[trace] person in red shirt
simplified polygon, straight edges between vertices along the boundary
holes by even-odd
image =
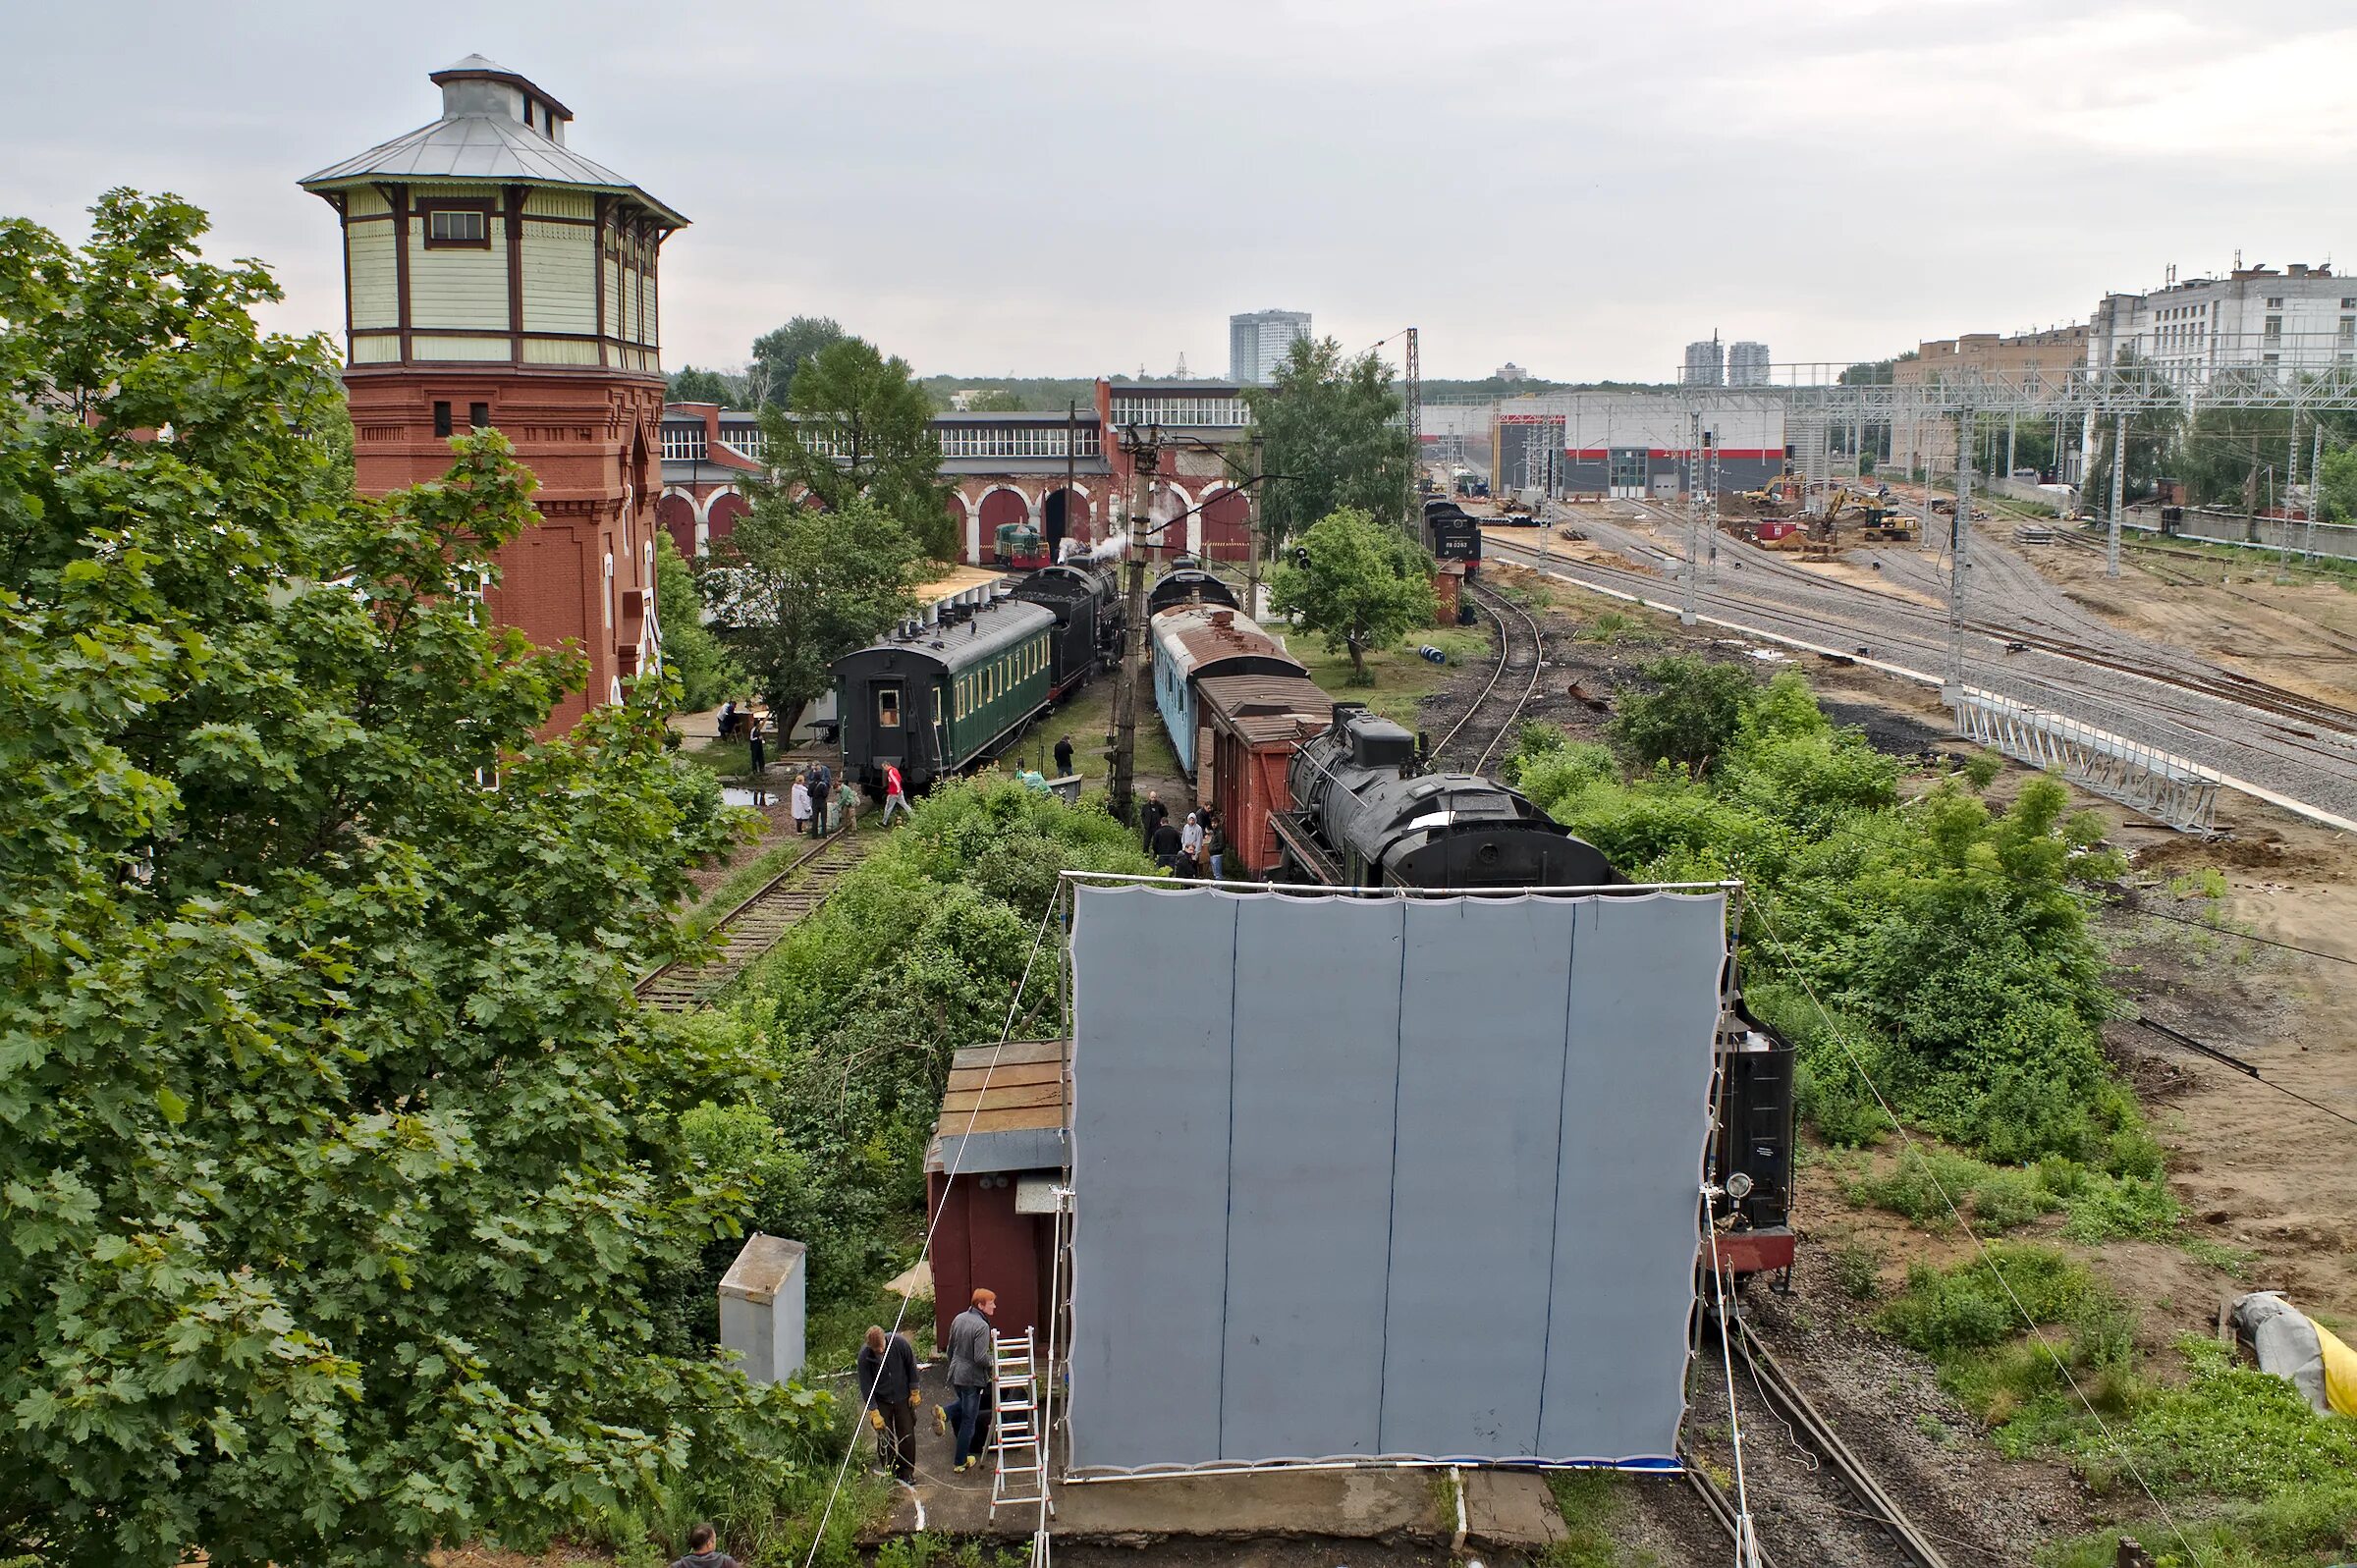
[[[906,797],[902,777],[896,765],[888,762],[884,766],[885,782],[885,800],[881,825],[889,828],[896,810],[912,816],[912,809]]]

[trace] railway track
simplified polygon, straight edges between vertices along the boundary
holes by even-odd
[[[632,988],[643,1005],[666,1011],[685,1012],[703,1007],[716,993],[824,902],[840,876],[862,858],[878,835],[875,829],[864,835],[838,831],[821,840],[750,895],[718,918],[711,932],[721,946],[716,956],[697,962],[673,960],[640,979]]]
[[[1949,1568],[1938,1541],[1921,1529],[1844,1440],[1768,1349],[1748,1323],[1738,1318],[1731,1325],[1739,1374],[1735,1400],[1747,1437],[1744,1447],[1750,1495],[1755,1505],[1772,1500],[1772,1507],[1753,1514],[1760,1568],[1770,1568],[1772,1547],[1787,1562],[1834,1565],[1902,1563],[1914,1568]],[[1731,1544],[1737,1538],[1738,1512],[1724,1487],[1689,1464],[1689,1481]]]
[[[2115,633],[2093,647],[2059,627],[1979,622],[1967,627],[1973,684],[2150,744],[2331,816],[2357,816],[2357,716]],[[1946,665],[1948,632],[1944,609],[1813,574],[1765,553],[1723,540],[1716,580],[1697,591],[1697,610],[1717,622],[1846,655],[1860,652],[1934,679]],[[1681,585],[1663,573],[1581,559],[1547,560],[1493,531],[1485,546],[1497,560],[1544,569],[1561,579],[1674,609]],[[1595,543],[1617,550],[1628,530],[1602,519],[1586,525]]]
[[[1544,662],[1543,632],[1537,618],[1502,595],[1467,581],[1466,585],[1499,624],[1500,641],[1498,665],[1478,697],[1433,747],[1434,757],[1470,754],[1477,742],[1481,747],[1467,771],[1485,775],[1493,757],[1503,754],[1521,715],[1536,692]]]

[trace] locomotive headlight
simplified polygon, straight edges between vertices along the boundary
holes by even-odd
[[[1730,1175],[1724,1187],[1729,1197],[1737,1201],[1747,1198],[1753,1190],[1754,1186],[1753,1180],[1747,1173],[1739,1171]]]

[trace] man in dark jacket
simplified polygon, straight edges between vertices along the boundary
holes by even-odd
[[[813,831],[822,838],[828,831],[832,783],[831,771],[822,759],[811,767],[809,786],[813,810]]]
[[[888,1336],[881,1326],[870,1326],[857,1360],[857,1379],[860,1395],[867,1405],[870,1423],[880,1433],[890,1433],[895,1474],[902,1482],[912,1482],[915,1471],[915,1405],[918,1399],[917,1369],[913,1351],[907,1340],[897,1332]]]
[[[1068,733],[1059,739],[1054,748],[1054,758],[1058,777],[1070,777],[1073,771],[1073,761],[1074,751],[1070,737]]]
[[[1182,847],[1182,837],[1180,831],[1170,823],[1165,816],[1151,831],[1148,848],[1167,875],[1177,875]]]
[[[997,1305],[995,1292],[984,1287],[973,1291],[970,1308],[952,1321],[949,1348],[949,1380],[956,1397],[950,1414],[955,1437],[954,1469],[961,1471],[980,1462],[984,1444],[990,1388],[995,1376],[995,1339],[991,1324]]]
[[[1153,852],[1155,833],[1168,821],[1168,810],[1160,800],[1158,791],[1150,790],[1141,811],[1141,840],[1149,852]]]
[[[670,1568],[740,1568],[737,1560],[717,1549],[715,1527],[708,1523],[698,1523],[690,1528],[687,1538],[689,1554],[675,1560]]]

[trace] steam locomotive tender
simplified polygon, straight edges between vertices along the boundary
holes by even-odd
[[[1465,561],[1467,576],[1478,575],[1482,554],[1482,540],[1478,520],[1464,511],[1453,498],[1434,498],[1423,504],[1422,532],[1424,544],[1437,561]]]

